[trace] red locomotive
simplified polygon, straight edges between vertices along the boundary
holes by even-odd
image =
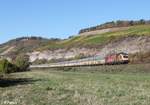
[[[120,53],[116,54],[111,54],[106,56],[105,59],[105,64],[122,64],[130,62],[129,61],[128,54],[124,53]]]

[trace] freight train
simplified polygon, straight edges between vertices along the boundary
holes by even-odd
[[[121,64],[125,64],[129,62],[129,58],[127,53],[126,53],[120,52],[122,53],[112,54],[108,54],[106,57],[102,58],[100,56],[96,56],[88,58],[77,60],[68,61],[55,63],[48,64],[38,65],[32,65],[31,68],[51,68],[55,67],[53,68],[58,67],[69,67],[82,66],[86,66],[99,65],[103,65],[108,64],[106,65]]]

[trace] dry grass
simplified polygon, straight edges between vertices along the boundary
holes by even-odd
[[[9,75],[9,78],[13,78],[10,85],[4,85],[10,83],[10,80],[5,80],[5,82],[3,82],[3,87],[1,80],[0,91],[0,99],[1,105],[5,105],[6,101],[12,102],[16,102],[13,104],[22,105],[150,105],[150,74],[144,73],[127,73],[129,72],[123,73],[111,73],[93,72],[91,73],[90,71],[84,72],[70,72],[72,71],[66,72],[61,71],[45,70],[34,70],[29,72],[17,73]],[[138,69],[134,67],[136,66],[134,66],[127,67],[133,69]],[[116,68],[117,69],[120,67]]]

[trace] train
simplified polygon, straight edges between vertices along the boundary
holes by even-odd
[[[102,57],[98,56],[91,57],[78,60],[67,61],[55,63],[47,64],[37,65],[33,65],[29,67],[31,68],[48,68],[63,67],[70,67],[83,66],[87,66],[102,65],[107,65],[122,64],[127,64],[129,62],[129,58],[127,53],[121,52],[122,53],[110,54],[106,55],[106,57]]]

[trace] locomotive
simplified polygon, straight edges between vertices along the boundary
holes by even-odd
[[[44,68],[51,67],[49,68],[56,67],[69,67],[82,66],[86,66],[99,65],[103,65],[107,64],[105,65],[120,64],[125,64],[129,62],[129,58],[127,53],[126,53],[120,52],[122,53],[112,54],[108,54],[106,57],[102,58],[100,56],[96,56],[83,59],[77,60],[68,61],[55,63],[48,64],[38,65],[32,65],[31,68]]]
[[[122,64],[130,62],[129,61],[128,54],[121,52],[123,53],[113,54],[109,55],[105,57],[105,63],[108,64]]]

